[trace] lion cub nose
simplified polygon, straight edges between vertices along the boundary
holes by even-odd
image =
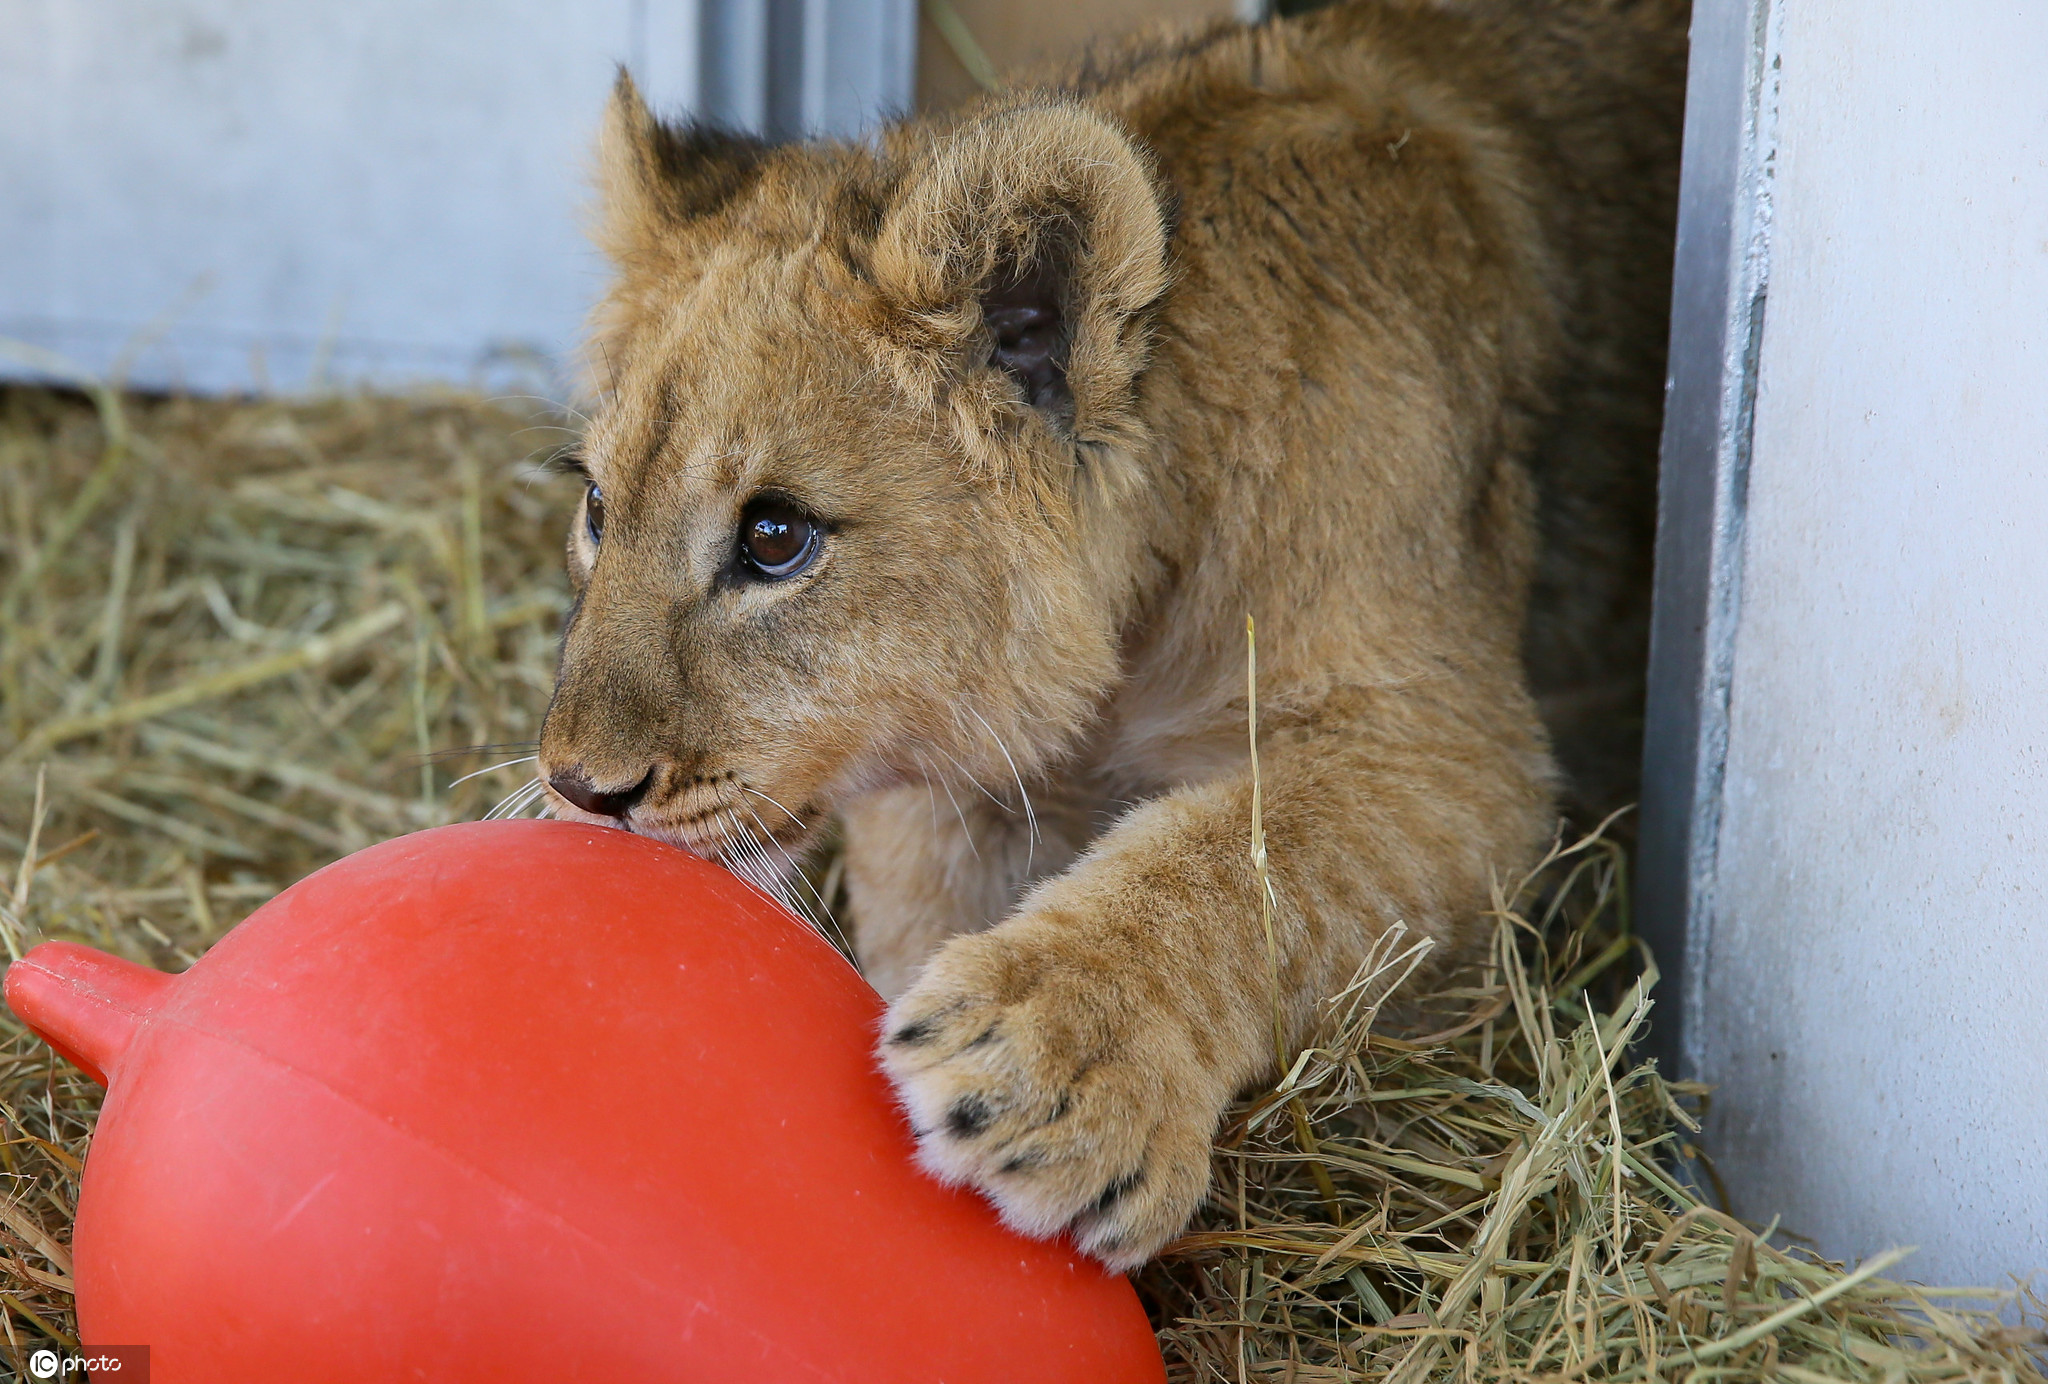
[[[621,790],[607,791],[597,787],[579,765],[570,767],[552,775],[549,780],[550,786],[565,799],[582,811],[621,819],[644,795],[652,782],[653,772],[651,768],[634,784]]]

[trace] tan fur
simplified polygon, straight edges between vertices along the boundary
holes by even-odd
[[[860,957],[893,1006],[881,1052],[936,1174],[980,1186],[1024,1230],[1066,1233],[1114,1266],[1141,1262],[1180,1228],[1207,1188],[1209,1139],[1232,1093],[1272,1072],[1275,1004],[1295,1040],[1393,922],[1437,940],[1440,965],[1467,947],[1492,878],[1517,871],[1552,831],[1557,774],[1529,680],[1554,701],[1581,799],[1602,803],[1628,791],[1631,685],[1639,675],[1684,21],[1682,0],[1364,0],[1297,21],[1152,39],[864,145],[759,146],[657,125],[623,84],[603,144],[604,244],[619,270],[592,345],[599,402],[583,462],[607,498],[602,545],[575,526],[570,565],[580,592],[542,745],[543,770],[619,790],[650,777],[626,824],[754,869],[786,868],[830,815],[841,816]],[[741,506],[764,491],[790,495],[829,525],[817,564],[779,584],[732,575]],[[1016,282],[1051,298],[1065,327],[1065,389],[998,367],[986,307]],[[1272,994],[1251,856],[1244,619],[1259,622],[1261,754],[1282,993]]]

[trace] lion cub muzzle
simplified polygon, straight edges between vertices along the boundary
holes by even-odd
[[[605,819],[608,824],[650,835],[707,855],[716,853],[731,825],[727,818],[742,814],[753,787],[734,770],[695,774],[666,759],[655,760],[636,780],[627,772],[594,771],[577,761],[560,762],[543,758],[542,773],[560,816],[584,820]]]
[[[632,808],[643,799],[654,778],[652,768],[630,787],[620,790],[605,790],[594,784],[579,764],[551,773],[548,779],[549,787],[578,809],[591,814],[619,819],[625,818]]]

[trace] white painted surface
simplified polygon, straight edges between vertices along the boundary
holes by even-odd
[[[2048,87],[2048,5],[2000,0],[1863,0],[1851,6],[1779,0],[1775,40],[1782,65],[1771,194],[1769,295],[1760,357],[1721,821],[1712,892],[1689,1047],[1698,1073],[1719,1086],[1707,1143],[1746,1217],[1783,1217],[1836,1256],[1860,1257],[1899,1243],[1922,1247],[1901,1271],[1928,1282],[1985,1283],[2048,1270]]]
[[[912,0],[774,0],[693,0],[294,0],[0,0],[0,334],[61,352],[95,373],[123,372],[137,384],[221,390],[434,378],[503,386],[558,376],[603,271],[581,232],[588,151],[616,63],[632,62],[658,106],[746,118],[710,99],[705,78],[732,79],[743,59],[704,41],[707,18],[742,9],[786,38],[787,126],[850,132],[879,110],[908,104]]]

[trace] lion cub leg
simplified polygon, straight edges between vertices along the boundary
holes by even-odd
[[[879,1054],[911,1116],[925,1166],[944,1180],[978,1185],[1018,1230],[1046,1236],[1069,1230],[1082,1248],[1120,1269],[1143,1263],[1184,1226],[1209,1187],[1211,1141],[1227,1102],[1248,1083],[1275,1073],[1275,1005],[1291,1045],[1309,1030],[1318,1000],[1346,984],[1374,938],[1397,920],[1455,950],[1458,933],[1476,926],[1491,869],[1516,869],[1539,843],[1547,818],[1543,754],[1533,743],[1529,755],[1441,756],[1346,740],[1336,747],[1296,744],[1268,761],[1264,781],[1281,993],[1275,997],[1249,844],[1249,773],[1159,797],[1130,811],[1066,872],[1035,889],[1007,922],[947,942],[889,1014]]]
[[[958,933],[985,929],[1009,914],[1031,880],[1066,868],[1076,853],[1056,819],[1031,817],[994,803],[976,790],[967,801],[921,785],[870,794],[856,801],[843,811],[845,879],[854,922],[854,945],[863,974],[885,998],[893,1000],[907,988],[921,966],[944,941]]]

